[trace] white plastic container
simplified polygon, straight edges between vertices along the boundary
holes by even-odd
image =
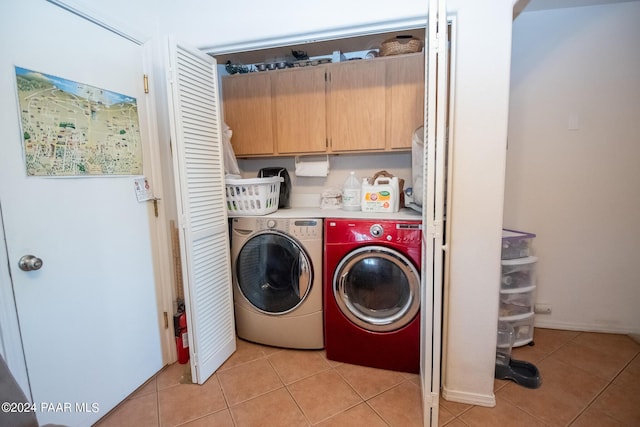
[[[371,212],[398,212],[399,208],[399,182],[397,177],[378,177],[373,184],[369,184],[367,180],[363,180],[362,187],[362,211]]]
[[[515,332],[511,323],[504,321],[499,321],[498,324],[497,343],[496,354],[496,364],[508,366],[511,358],[511,352],[515,339]]]
[[[503,229],[502,236],[502,252],[501,257],[503,260],[507,260],[528,257],[530,254],[530,245],[533,239],[537,236],[533,233],[529,233],[513,230]]]
[[[530,287],[505,290],[500,290],[500,296],[499,317],[508,317],[526,314],[534,312],[534,300],[535,286],[528,286]]]
[[[501,263],[502,264],[501,289],[513,289],[529,287],[535,285],[535,267],[538,257],[530,256],[525,258],[520,258],[509,260],[502,260]]]
[[[351,171],[349,177],[345,180],[342,191],[342,209],[346,211],[361,211],[361,187],[360,183],[358,179],[355,175],[355,171]]]
[[[499,321],[509,322],[514,330],[514,342],[513,347],[517,347],[525,345],[533,341],[534,329],[534,312],[526,314],[508,317],[499,317]]]

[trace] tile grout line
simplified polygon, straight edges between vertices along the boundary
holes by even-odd
[[[544,354],[536,364],[538,364],[543,361],[547,359],[554,354],[564,347],[578,338],[584,332],[580,332],[572,338],[564,342],[556,348],[551,351],[547,354]],[[514,403],[510,402],[518,409],[537,420],[545,425],[549,425],[549,424],[534,414],[530,413],[526,408],[523,408],[518,405]],[[567,426],[569,425],[586,410],[591,403],[590,401],[589,404],[584,408],[571,420]],[[505,385],[499,388],[501,389],[507,385]],[[608,385],[604,387],[605,389]]]
[[[340,373],[336,368],[343,365],[333,366],[329,365],[329,369],[323,372],[332,371],[348,385],[351,389],[361,400],[361,401],[337,413],[330,416],[319,421],[315,425],[316,425],[342,414],[360,404],[365,402],[364,398],[354,389],[351,385]],[[330,359],[326,359],[326,352],[324,357],[327,361]],[[315,424],[313,424],[308,420],[311,426]]]
[[[566,426],[569,426],[576,422],[579,417],[585,412],[613,385],[615,380],[627,369],[640,354],[640,352],[636,352],[636,353],[614,376],[587,404]],[[617,421],[621,421],[615,417],[608,414],[607,415],[611,417]]]
[[[162,370],[161,371],[157,373],[154,377],[155,385],[156,407],[156,426],[161,427],[160,406],[160,396],[158,381],[158,376]]]
[[[291,392],[289,388],[289,384],[285,383],[285,382],[278,371],[273,364],[267,356],[267,361],[275,372],[278,377],[283,384],[283,387],[294,403],[302,415],[309,426],[313,425],[312,424],[309,419],[305,412],[302,408],[299,403]],[[298,380],[289,383],[294,385]],[[301,379],[311,377],[308,376]]]
[[[618,376],[627,368],[640,353],[639,351],[626,363],[624,367],[620,369],[612,379],[607,382],[599,392],[595,394],[593,398],[589,400],[585,406],[568,422],[567,426],[569,426],[576,422],[579,417],[606,391],[613,383]],[[586,332],[578,331],[578,333],[572,338],[568,340],[540,359],[540,362],[545,360],[569,344],[575,341],[575,340]],[[529,413],[527,410],[516,405],[517,408],[545,424],[545,422],[533,414]]]

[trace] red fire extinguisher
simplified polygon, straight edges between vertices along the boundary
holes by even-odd
[[[174,327],[178,361],[181,364],[186,364],[189,360],[189,350],[186,315],[185,311],[184,304],[179,304],[177,313],[174,316]]]

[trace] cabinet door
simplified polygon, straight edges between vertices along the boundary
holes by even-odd
[[[265,73],[257,73],[227,76],[222,79],[223,100],[224,108],[224,120],[233,132],[231,141],[236,156],[249,155],[274,154],[274,143],[272,122],[271,91],[270,74]]]
[[[386,73],[387,83],[387,146],[391,149],[404,149],[411,148],[413,134],[416,129],[424,124],[424,54],[409,54],[390,58],[386,61],[387,67]]]
[[[384,150],[385,143],[385,61],[363,60],[334,64],[331,68],[329,103],[329,128],[331,143],[331,150],[335,152],[365,150]]]
[[[317,153],[326,151],[326,137],[325,67],[308,67],[275,72],[272,76],[274,119],[277,152],[281,154],[290,153]]]

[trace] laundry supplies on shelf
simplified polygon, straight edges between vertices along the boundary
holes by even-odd
[[[370,179],[365,178],[362,182],[362,191],[361,210],[367,212],[398,212],[400,207],[401,184],[401,180],[385,171],[381,171],[376,174]]]
[[[360,203],[362,189],[359,181],[355,174],[352,170],[344,183],[342,191],[342,209],[348,211],[357,211],[361,210],[361,201]]]

